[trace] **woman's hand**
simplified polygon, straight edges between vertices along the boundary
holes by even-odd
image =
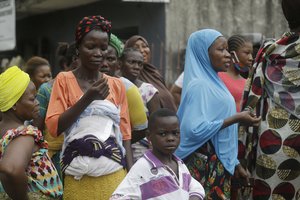
[[[109,94],[109,90],[108,81],[106,78],[102,77],[97,81],[88,89],[87,94],[93,100],[102,100],[106,99]]]
[[[261,119],[261,117],[257,117],[255,114],[250,111],[243,111],[239,113],[237,113],[240,125],[247,126],[257,126],[259,123]]]
[[[239,164],[235,167],[235,171],[234,174],[235,178],[240,179],[245,179],[248,186],[249,184],[250,186],[249,175],[250,177],[248,170],[247,171],[243,168],[241,164]]]

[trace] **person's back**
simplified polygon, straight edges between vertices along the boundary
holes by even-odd
[[[197,200],[204,198],[204,190],[200,183],[193,179],[184,163],[177,157],[173,154],[179,144],[180,140],[179,122],[175,112],[166,109],[159,109],[150,116],[149,123],[149,134],[146,136],[152,145],[152,150],[148,150],[133,166],[125,178],[115,191],[110,199],[112,200],[121,199],[157,199],[161,200],[168,199],[179,199],[186,200],[190,199]]]
[[[252,194],[253,199],[299,199],[300,183],[299,169],[300,165],[299,149],[300,129],[300,122],[298,110],[300,106],[299,95],[300,88],[299,83],[299,74],[300,52],[297,50],[300,45],[300,22],[299,18],[300,0],[282,0],[282,5],[283,13],[289,24],[290,30],[282,35],[283,36],[275,41],[267,41],[258,52],[253,72],[246,85],[244,96],[245,98],[243,108],[256,110],[257,114],[262,116],[262,120],[260,124],[259,128],[254,127],[252,132],[246,132],[248,143],[246,144],[247,148],[250,152],[246,154],[247,163],[255,179],[255,182]],[[252,129],[243,129],[247,131]]]

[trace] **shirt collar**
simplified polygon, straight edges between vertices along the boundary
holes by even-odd
[[[153,167],[157,168],[162,167],[165,165],[153,154],[152,150],[147,150],[144,155],[144,158],[150,162],[153,166]],[[173,153],[173,158],[178,162],[183,163],[183,161],[178,157],[174,154]]]

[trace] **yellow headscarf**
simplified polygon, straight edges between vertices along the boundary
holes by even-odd
[[[6,71],[1,74],[0,75],[0,112],[4,112],[8,110],[13,107],[13,106],[20,98],[25,91],[30,81],[30,79],[29,75],[21,70],[16,66],[15,66],[8,68]]]

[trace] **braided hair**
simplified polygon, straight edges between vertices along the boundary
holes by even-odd
[[[250,40],[245,37],[241,35],[237,35],[239,34],[231,36],[228,40],[228,49],[231,53],[231,51],[236,51],[241,47],[247,42],[251,42]]]
[[[85,17],[81,20],[77,26],[75,33],[75,39],[77,48],[85,35],[93,30],[101,30],[104,32],[108,33],[109,38],[110,38],[111,30],[111,22],[107,20],[101,16],[97,15],[99,16],[89,16]]]

